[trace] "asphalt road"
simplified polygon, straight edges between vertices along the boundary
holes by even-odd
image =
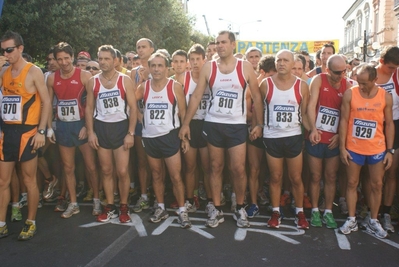
[[[224,208],[226,221],[213,230],[203,226],[207,215],[201,211],[189,215],[194,227],[190,229],[180,229],[173,211],[169,210],[170,218],[158,224],[147,222],[150,215],[149,210],[136,214],[131,214],[132,223],[121,225],[117,218],[108,223],[97,223],[91,213],[92,207],[88,204],[81,204],[81,212],[68,219],[61,218],[59,213],[53,211],[55,203],[47,203],[39,210],[37,218],[38,233],[32,240],[24,242],[16,240],[24,222],[8,222],[10,235],[0,240],[0,266],[170,266],[371,266],[399,266],[399,236],[397,232],[390,235],[389,239],[381,240],[362,231],[345,236],[327,228],[314,228],[304,231],[295,228],[291,211],[285,209],[286,218],[282,222],[281,228],[277,230],[268,229],[265,224],[271,213],[262,207],[261,215],[251,219],[251,227],[247,229],[237,228],[228,207]],[[341,226],[345,218],[334,209],[335,216]],[[26,219],[27,207],[23,207],[23,214]],[[309,210],[306,215],[309,219]]]

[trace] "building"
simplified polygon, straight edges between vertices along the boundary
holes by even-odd
[[[374,42],[378,42],[382,48],[385,46],[398,44],[398,34],[399,0],[356,0],[343,16],[345,23],[344,45],[339,51],[350,59],[356,57],[363,60],[362,53],[356,54],[354,50],[360,40],[364,40],[364,31],[366,31],[366,39],[368,46],[368,54],[373,55],[371,44]],[[379,51],[378,49],[373,57],[366,56],[366,61],[374,60],[379,57]]]

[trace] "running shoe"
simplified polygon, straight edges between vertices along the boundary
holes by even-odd
[[[237,222],[237,226],[241,228],[246,228],[250,227],[250,224],[247,217],[247,214],[244,208],[241,208],[241,209],[235,212],[233,216],[233,217]]]
[[[138,213],[142,211],[143,209],[146,210],[144,209],[149,209],[150,205],[149,206],[149,201],[144,199],[143,197],[140,197],[137,202],[133,207],[133,211],[136,213]]]
[[[71,203],[69,203],[68,207],[61,215],[62,218],[69,218],[73,215],[77,214],[81,211],[80,210],[78,205],[75,205]]]
[[[367,225],[366,230],[366,231],[373,234],[377,237],[381,239],[386,238],[388,235],[387,231],[384,230],[381,225],[379,221],[377,220],[376,219],[373,223],[370,219]]]
[[[234,194],[232,194],[231,199],[231,211],[234,212],[235,212],[237,204],[236,199],[236,195]]]
[[[255,216],[259,214],[259,208],[256,204],[251,204],[246,210],[248,219],[249,218],[253,218]]]
[[[270,202],[263,188],[259,190],[257,194],[258,198],[258,202],[260,206],[266,205]]]
[[[78,198],[83,196],[86,192],[85,185],[83,181],[80,181],[77,186],[76,191],[76,197]]]
[[[209,218],[211,215],[212,210],[216,208],[215,207],[213,203],[214,202],[208,202],[208,204],[206,206],[204,212],[205,210],[205,214],[206,212]]]
[[[170,208],[175,209],[179,208],[179,206],[177,201],[175,198],[175,201],[170,204]]]
[[[281,220],[280,213],[277,211],[273,211],[273,212],[270,219],[268,220],[267,225],[270,228],[279,228],[280,222],[281,224]]]
[[[200,182],[199,185],[198,192],[200,199],[205,200],[207,199],[207,196],[204,184]]]
[[[108,205],[104,207],[103,212],[97,217],[97,221],[100,222],[107,222],[112,219],[114,219],[118,217],[118,213],[115,205],[112,205],[108,204]]]
[[[303,197],[303,208],[307,209],[311,209],[312,207],[312,206],[309,196],[305,195]]]
[[[196,209],[199,209],[200,208],[200,204],[199,197],[195,195],[194,196],[193,198]]]
[[[122,224],[123,223],[131,222],[130,212],[129,211],[129,206],[128,208],[127,204],[121,204],[119,210],[119,220]]]
[[[225,206],[226,204],[226,199],[222,191],[221,193],[220,202],[220,206]]]
[[[323,224],[325,224],[327,228],[332,229],[336,229],[338,227],[336,222],[334,218],[332,213],[331,212],[327,212],[324,216],[323,214],[322,220]]]
[[[9,233],[8,230],[6,223],[3,227],[0,227],[0,238],[2,238],[7,237]]]
[[[381,224],[384,230],[385,229],[387,232],[394,233],[394,227],[391,222],[391,218],[390,214],[384,214],[382,218],[381,219]]]
[[[35,225],[30,221],[26,221],[24,226],[21,232],[18,237],[18,240],[22,241],[29,240],[36,234],[37,230]]]
[[[214,228],[218,226],[219,224],[224,222],[224,220],[223,211],[218,211],[214,206],[213,209],[209,212],[208,217],[209,215],[209,219],[206,220],[205,226],[212,228]]]
[[[22,215],[21,211],[19,207],[16,207],[12,206],[11,221],[12,222],[21,221],[22,219]]]
[[[320,211],[313,211],[311,214],[311,225],[314,227],[322,227],[322,224]]]
[[[54,194],[55,190],[55,186],[57,185],[58,181],[58,179],[53,174],[52,179],[53,180],[45,179],[45,188],[43,192],[43,196],[45,200],[50,199],[51,199]]]
[[[347,235],[351,233],[352,232],[358,231],[358,227],[357,222],[356,220],[353,221],[348,218],[344,224],[339,228],[339,231],[343,234]]]
[[[193,204],[189,203],[189,202],[187,199],[184,205],[186,207],[187,213],[195,213],[197,210],[196,206]]]
[[[28,202],[27,201],[27,194],[23,194],[25,195],[21,195],[20,199],[18,203],[19,203],[19,207],[21,208],[25,206],[27,206]]]
[[[154,214],[149,218],[150,222],[157,223],[168,218],[169,216],[169,215],[167,211],[162,209],[162,208],[158,206],[155,210]]]
[[[188,212],[187,211],[183,211],[178,214],[178,221],[181,225],[181,228],[186,229],[186,228],[190,228],[191,227],[191,223],[188,216]]]
[[[98,199],[93,199],[93,206],[92,215],[97,216],[101,214],[102,213],[101,204],[100,200]]]
[[[296,224],[298,229],[309,229],[309,224],[307,220],[306,219],[304,212],[298,212],[298,213],[295,218],[295,224]]]
[[[43,200],[42,193],[39,193],[39,195],[38,208],[42,208],[43,206]]]
[[[83,198],[84,203],[85,202],[89,202],[93,201],[93,199],[94,193],[92,188],[90,188],[87,192],[86,196]]]
[[[282,194],[280,198],[280,206],[283,207],[291,203],[291,199],[289,194]]]
[[[367,228],[368,223],[371,217],[370,216],[370,212],[367,212],[366,215],[359,225],[362,230],[366,230]]]
[[[129,197],[131,197],[137,195],[138,192],[136,188],[130,188],[129,191]]]
[[[66,210],[68,202],[67,204],[67,202],[63,196],[59,196],[54,211],[58,212],[62,212]]]

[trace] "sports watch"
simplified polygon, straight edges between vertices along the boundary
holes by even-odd
[[[43,129],[39,129],[38,132],[39,134],[44,135],[45,134],[45,130]]]
[[[386,152],[388,152],[393,155],[394,155],[395,151],[395,149],[391,148],[393,149],[387,149]]]

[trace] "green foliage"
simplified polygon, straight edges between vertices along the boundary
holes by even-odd
[[[24,39],[25,45],[25,51],[37,60],[43,60],[49,48],[60,41],[65,41],[72,45],[76,53],[83,50],[88,51],[93,57],[96,53],[98,47],[103,44],[111,44],[123,53],[130,50],[135,50],[136,41],[143,37],[152,39],[157,48],[165,48],[171,53],[178,49],[188,49],[192,43],[190,39],[192,32],[193,20],[186,15],[182,9],[181,2],[177,0],[72,0],[65,1],[54,0],[6,0],[3,8],[3,12],[0,22],[0,34],[9,29],[20,33]]]

